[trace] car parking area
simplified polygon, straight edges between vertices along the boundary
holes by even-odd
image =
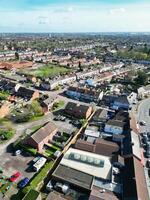
[[[4,175],[8,177],[9,177],[15,173],[15,172],[19,171],[21,174],[21,176],[15,181],[18,182],[25,177],[28,177],[29,179],[33,176],[35,172],[34,173],[31,169],[30,171],[30,164],[34,157],[25,155],[23,153],[20,155],[15,156],[11,153],[4,153],[4,154],[0,156],[0,161],[1,159],[0,166],[3,170]]]
[[[66,133],[70,134],[75,131],[77,127],[72,124],[71,122],[72,120],[62,115],[58,114],[59,115],[53,115],[53,121],[56,125],[59,131],[62,132],[66,132]]]

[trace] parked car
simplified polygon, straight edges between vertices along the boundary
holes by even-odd
[[[143,119],[141,122],[140,120],[140,125],[145,126],[146,124],[146,123]]]
[[[9,179],[11,182],[15,182],[21,175],[21,173],[20,172],[16,172],[16,173],[12,175]]]
[[[25,187],[29,182],[29,179],[27,177],[23,179],[23,181],[22,179],[18,185],[19,188],[21,189]]]
[[[147,168],[150,168],[150,159],[148,159],[146,164]]]
[[[22,150],[19,150],[19,149],[15,151],[15,154],[16,156],[21,154],[22,152]]]

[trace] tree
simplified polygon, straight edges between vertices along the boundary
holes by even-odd
[[[148,75],[143,71],[138,71],[137,74],[137,78],[135,79],[135,83],[139,85],[146,85],[148,82]]]
[[[30,107],[29,110],[30,108],[30,112],[34,114],[34,116],[42,116],[43,115],[43,111],[42,107],[41,107],[39,102],[35,100],[34,100],[29,107]]]
[[[79,71],[83,71],[83,70],[80,60],[79,63]]]
[[[17,52],[15,52],[15,59],[18,60],[19,60],[19,53]]]

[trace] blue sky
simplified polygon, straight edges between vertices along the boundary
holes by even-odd
[[[150,0],[0,0],[0,32],[116,32],[132,32],[136,31],[141,32],[150,32]]]

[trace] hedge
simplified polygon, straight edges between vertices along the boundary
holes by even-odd
[[[49,172],[53,165],[54,161],[49,161],[51,162],[47,162],[44,167],[43,167],[39,173],[35,174],[35,175],[28,186],[23,189],[23,193],[27,193],[28,192],[32,189],[36,189],[41,182],[42,182]]]

